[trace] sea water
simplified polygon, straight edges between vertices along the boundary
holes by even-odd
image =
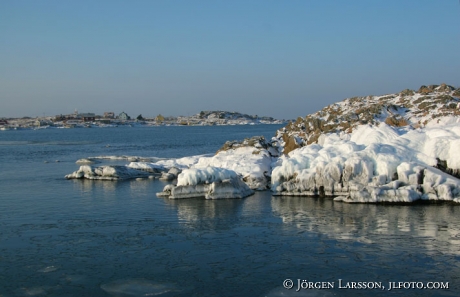
[[[268,190],[243,199],[210,201],[203,199],[168,200],[155,196],[167,183],[150,179],[118,181],[65,180],[64,175],[77,170],[76,159],[98,156],[123,155],[162,158],[174,158],[192,155],[214,153],[227,140],[237,140],[256,135],[273,136],[280,126],[270,125],[249,126],[97,128],[0,131],[0,296],[332,296],[396,295],[401,296],[459,296],[460,289],[460,206],[448,203],[403,205],[340,204],[328,198],[274,197]],[[124,164],[129,161],[104,161]]]

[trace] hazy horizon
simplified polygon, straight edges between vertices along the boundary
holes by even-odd
[[[0,117],[49,116],[71,113],[75,110],[102,114],[107,111],[126,112],[132,117],[139,115],[153,117],[160,113],[166,116],[189,116],[204,110],[222,110],[289,120],[314,112],[329,104],[354,96],[379,95],[398,92],[408,88],[417,90],[421,85],[444,83],[458,87],[460,80],[458,50],[460,43],[460,2],[452,0],[442,1],[415,0],[401,1],[319,1],[90,1],[27,1],[5,0],[0,2],[0,63]]]

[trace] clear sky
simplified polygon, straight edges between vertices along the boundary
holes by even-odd
[[[193,115],[202,110],[224,110],[289,119],[307,115],[329,104],[353,96],[380,95],[397,92],[407,88],[417,89],[422,85],[446,83],[460,88],[460,4],[458,0],[292,0],[280,1],[225,0],[194,1],[158,0],[80,0],[70,1],[54,0],[1,0],[0,5],[0,117],[40,116],[71,113],[75,110],[100,114],[106,111],[127,112],[131,117],[163,115]]]

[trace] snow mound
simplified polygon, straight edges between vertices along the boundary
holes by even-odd
[[[212,157],[204,158],[200,158],[197,163],[192,167],[197,169],[206,168],[209,166],[227,169],[235,172],[243,177],[243,181],[252,189],[261,190],[266,190],[269,186],[270,180],[271,164],[274,160],[266,149],[257,149],[253,147],[239,147],[239,148],[221,151]]]

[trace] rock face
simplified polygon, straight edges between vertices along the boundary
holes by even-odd
[[[157,193],[157,196],[162,197],[166,197],[172,199],[176,199],[200,197],[204,197],[207,199],[243,198],[254,193],[239,177],[234,171],[220,168],[210,167],[203,169],[185,169],[178,177],[178,181],[176,186],[171,184],[164,187],[163,192]]]
[[[176,167],[171,167],[167,172],[163,172],[160,178],[158,179],[165,181],[171,181],[175,179],[177,179],[178,175],[180,174],[182,170]]]

